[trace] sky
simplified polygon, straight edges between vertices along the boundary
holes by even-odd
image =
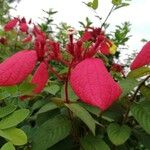
[[[18,16],[25,17],[28,19],[32,18],[35,22],[39,22],[39,17],[41,17],[44,15],[42,11],[42,9],[47,10],[50,8],[59,12],[54,16],[54,19],[55,23],[66,22],[73,27],[77,29],[79,28],[79,21],[84,21],[87,16],[94,22],[94,26],[97,27],[101,26],[99,21],[95,16],[95,12],[91,10],[82,3],[84,2],[88,2],[91,0],[21,0],[21,2],[17,5],[16,10],[12,10],[11,15],[14,16]],[[130,53],[130,51],[137,50],[137,52],[142,48],[143,44],[140,39],[145,39],[150,40],[150,21],[148,12],[150,12],[150,0],[133,0],[130,2],[130,6],[120,9],[116,10],[111,16],[108,21],[109,24],[110,22],[110,30],[114,30],[115,29],[115,25],[119,25],[124,22],[128,21],[132,24],[131,29],[131,33],[132,37],[128,43],[129,50],[122,53]],[[99,0],[99,6],[97,10],[97,14],[104,20],[112,6],[111,1],[112,0]],[[17,4],[13,4],[14,7]]]

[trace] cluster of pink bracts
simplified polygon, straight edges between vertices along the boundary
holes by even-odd
[[[83,33],[83,35],[78,41],[74,42],[72,33],[70,36],[70,40],[66,47],[66,49],[72,58],[70,62],[64,60],[60,50],[59,43],[53,41],[47,38],[45,34],[38,27],[34,25],[32,33],[28,33],[28,26],[31,22],[27,23],[25,19],[14,18],[5,25],[4,30],[8,31],[12,30],[18,25],[21,32],[25,32],[27,34],[27,38],[23,42],[30,42],[34,35],[34,48],[31,50],[23,50],[13,55],[0,64],[0,86],[10,86],[15,85],[20,83],[27,78],[28,75],[33,73],[33,76],[31,82],[36,85],[35,89],[33,91],[34,94],[37,94],[41,92],[45,86],[48,80],[49,76],[48,70],[49,68],[49,62],[52,60],[63,62],[70,68],[71,68],[71,72],[69,77],[70,83],[74,91],[80,100],[91,105],[99,107],[102,110],[106,110],[113,102],[117,100],[122,92],[122,90],[117,82],[116,83],[107,70],[103,61],[93,57],[98,52],[108,55],[109,53],[109,46],[111,46],[111,42],[106,38],[104,34],[99,28],[87,30]],[[150,64],[150,42],[148,42],[137,56],[131,65],[131,70]],[[122,72],[122,67],[117,64],[113,64],[112,68],[119,72]],[[87,48],[83,46],[86,41],[91,41],[94,43],[89,47]]]

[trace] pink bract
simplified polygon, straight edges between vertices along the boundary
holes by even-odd
[[[102,61],[102,60],[94,58],[88,58],[90,59],[86,59],[80,63],[75,67],[71,73],[70,79],[70,83],[75,93],[79,96],[82,101],[88,104],[99,107],[101,110],[105,110],[111,106],[119,97],[122,92],[122,91],[118,83],[113,80],[113,79],[107,70]]]
[[[149,65],[150,63],[150,41],[147,43],[146,43],[142,49],[136,57],[132,63],[130,67],[132,71],[133,70],[139,68],[145,65]]]
[[[22,51],[17,53],[8,58],[3,62],[0,65],[0,86],[6,86],[15,85],[20,83],[31,73],[35,66],[37,59],[36,51],[32,50],[24,50]]]
[[[46,66],[45,62],[42,62],[39,66],[34,74],[31,82],[36,85],[36,88],[32,91],[36,94],[37,94],[41,92],[45,86],[48,80],[48,73],[47,64]]]

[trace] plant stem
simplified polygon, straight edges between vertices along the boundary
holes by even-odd
[[[52,73],[56,75],[55,76],[60,80],[64,80],[63,79],[53,67],[49,64],[49,68]]]
[[[58,60],[66,66],[69,66],[69,64],[66,60],[62,59]]]
[[[144,84],[150,77],[150,75],[146,77],[139,85],[135,91],[132,97],[131,97],[129,105],[126,112],[124,116],[124,118],[122,122],[123,123],[125,123],[127,121],[130,110],[130,108],[136,97],[140,89]]]
[[[70,73],[72,65],[73,59],[69,67],[66,79],[65,84],[65,101],[66,103],[70,103],[68,95],[68,85]]]
[[[101,28],[101,30],[107,21],[109,17],[113,11],[115,6],[113,5],[106,18],[103,23],[102,22]]]

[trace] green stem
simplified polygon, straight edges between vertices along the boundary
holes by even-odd
[[[101,30],[107,21],[109,17],[113,11],[115,6],[113,5],[106,18],[103,23],[102,22],[101,28]]]
[[[65,101],[66,103],[70,103],[68,95],[68,84],[71,70],[72,66],[73,59],[69,67],[66,79],[65,84]]]

